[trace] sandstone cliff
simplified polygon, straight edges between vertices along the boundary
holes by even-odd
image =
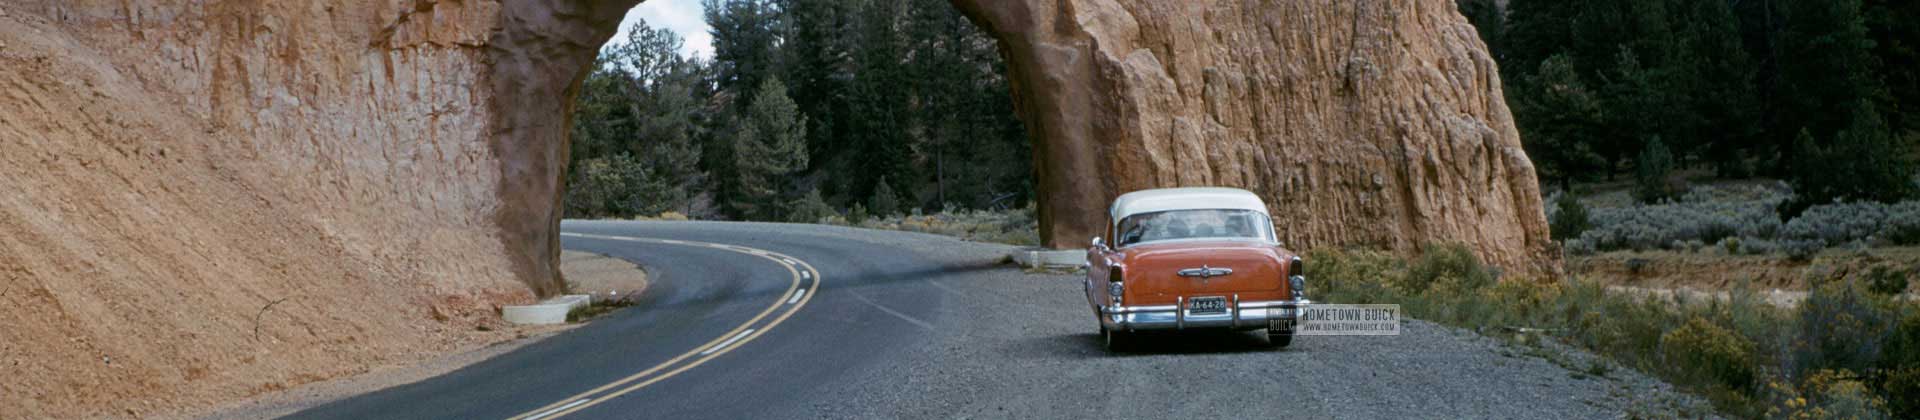
[[[159,414],[408,360],[499,335],[474,329],[492,320],[493,306],[557,292],[557,217],[570,90],[632,0],[423,0],[205,1],[9,0],[0,6],[0,239],[0,418]],[[1529,268],[1548,248],[1537,186],[1501,96],[1496,71],[1470,27],[1447,0],[1341,1],[956,0],[956,4],[1003,41],[1020,107],[1036,138],[1044,228],[1053,245],[1075,246],[1097,232],[1107,199],[1133,188],[1180,185],[1239,185],[1268,196],[1291,245],[1381,245],[1409,251],[1428,241],[1464,241],[1502,267]]]
[[[555,217],[567,87],[630,5],[548,1],[131,1],[16,0],[0,2],[0,192],[0,398],[0,418],[139,416],[168,412],[411,360],[506,336],[475,327],[497,323],[494,306],[557,291]]]

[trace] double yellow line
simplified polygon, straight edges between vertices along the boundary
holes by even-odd
[[[563,236],[594,239],[705,247],[729,251],[767,259],[786,268],[791,275],[792,281],[786,290],[768,307],[749,320],[711,340],[669,360],[635,374],[509,418],[511,420],[551,420],[588,408],[679,374],[745,345],[785,321],[813,298],[822,280],[818,272],[809,264],[786,255],[754,248],[702,242],[570,233],[562,233]],[[762,324],[770,315],[775,317]]]

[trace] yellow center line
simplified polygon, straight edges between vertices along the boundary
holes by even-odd
[[[562,233],[562,235],[600,239],[687,245],[700,245],[765,258],[787,269],[792,279],[786,290],[768,307],[749,320],[711,340],[673,358],[640,372],[510,418],[510,420],[524,420],[537,415],[542,420],[554,419],[588,408],[615,397],[632,392],[685,371],[744,346],[786,320],[811,301],[823,279],[810,265],[788,256],[768,251],[745,247],[689,241],[674,241],[646,238]],[[782,306],[791,306],[788,310],[765,325],[726,347],[704,355],[701,351],[713,348],[721,342],[739,335]],[[611,393],[592,398],[590,396],[636,381],[696,355],[703,355],[701,358],[681,367]],[[802,271],[782,259],[799,263],[814,280],[797,303],[789,303],[786,297],[792,296],[802,283]]]

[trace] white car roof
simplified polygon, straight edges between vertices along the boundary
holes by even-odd
[[[1175,210],[1211,209],[1234,209],[1255,211],[1264,215],[1268,214],[1268,209],[1260,197],[1248,191],[1234,188],[1203,187],[1205,188],[1176,188],[1141,190],[1122,195],[1115,200],[1110,210],[1111,220],[1116,222],[1130,216],[1139,214]]]

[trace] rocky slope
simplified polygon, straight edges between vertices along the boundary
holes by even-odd
[[[0,3],[0,191],[0,406],[0,418],[147,415],[398,363],[499,336],[473,328],[491,321],[493,306],[558,291],[556,220],[571,88],[633,0],[318,0],[314,1],[12,0]],[[956,4],[1003,41],[1023,115],[1036,136],[1044,231],[1054,245],[1073,246],[1098,232],[1106,200],[1126,190],[1155,186],[1215,184],[1247,187],[1269,197],[1290,245],[1372,244],[1411,250],[1428,241],[1467,242],[1499,265],[1526,269],[1545,253],[1547,232],[1529,162],[1522,152],[1486,50],[1448,0],[1334,1],[956,0]]]

